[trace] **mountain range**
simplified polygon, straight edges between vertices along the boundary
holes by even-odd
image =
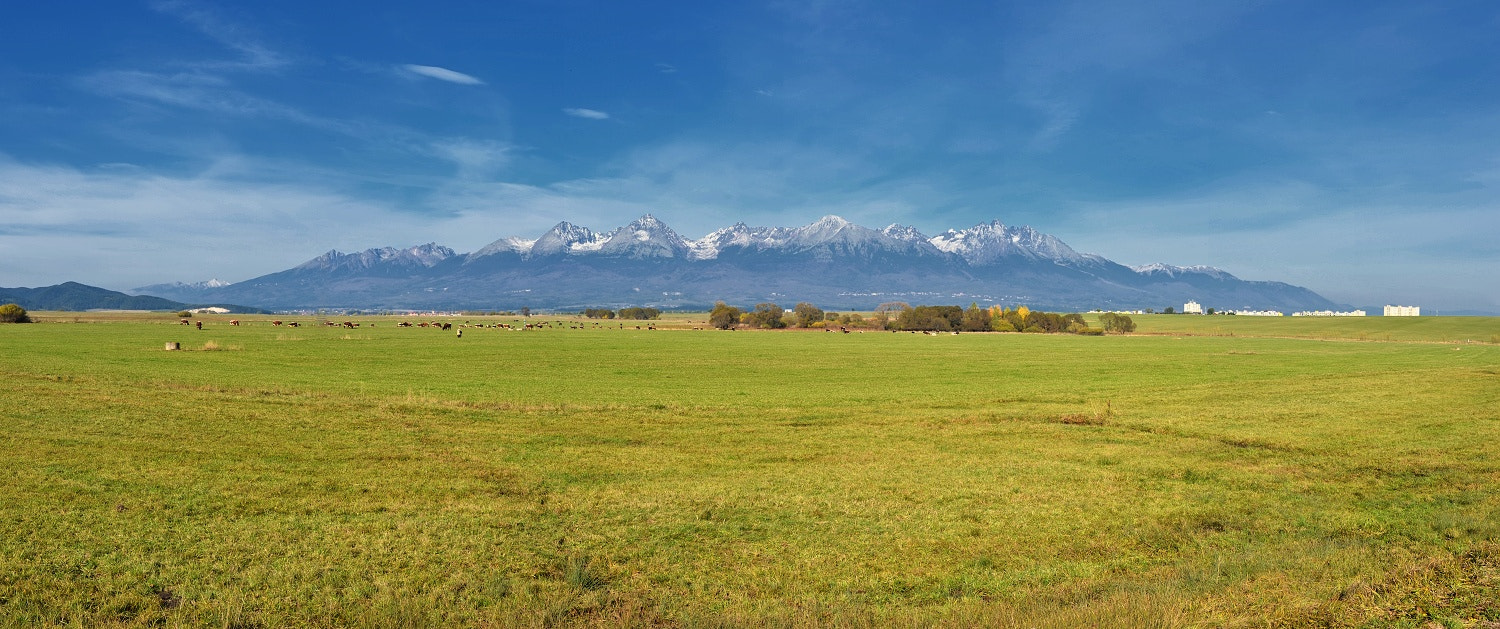
[[[236,283],[157,284],[132,291],[185,301],[246,303],[273,309],[557,309],[635,305],[668,308],[703,308],[718,300],[739,305],[807,301],[825,308],[868,309],[882,302],[1016,304],[1060,310],[1177,308],[1190,299],[1218,309],[1320,310],[1342,307],[1309,290],[1279,282],[1242,280],[1222,270],[1205,266],[1180,267],[1160,264],[1131,268],[1092,254],[1079,253],[1052,235],[995,221],[929,236],[909,226],[893,225],[876,230],[830,215],[803,227],[750,227],[741,222],[689,241],[650,214],[604,234],[564,221],[535,239],[505,237],[467,255],[434,243],[402,248],[374,248],[355,253],[328,252],[293,268]]]

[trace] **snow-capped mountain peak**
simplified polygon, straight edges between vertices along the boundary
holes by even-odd
[[[361,270],[383,265],[429,268],[457,254],[450,248],[432,243],[401,249],[390,247],[368,249],[357,253],[345,254],[332,250],[297,267],[304,270],[329,269]]]
[[[1239,279],[1229,273],[1216,267],[1202,265],[1178,266],[1161,263],[1152,263],[1144,265],[1128,267],[1139,274],[1150,276],[1164,276],[1174,278],[1184,275],[1193,274],[1207,276],[1215,279],[1226,280]]]
[[[637,258],[679,258],[688,256],[691,248],[684,239],[664,223],[650,214],[647,214],[629,224],[614,231],[600,239],[598,249],[602,253]]]
[[[878,231],[885,235],[900,241],[915,243],[929,243],[931,239],[916,228],[912,226],[906,226],[894,223]]]
[[[469,255],[471,259],[502,253],[509,253],[528,254],[537,240],[533,239],[527,239],[511,236],[496,241]]]
[[[575,225],[566,221],[562,221],[540,237],[534,242],[528,252],[531,257],[562,254],[584,251],[597,250],[602,243],[602,238],[586,227]]]
[[[737,249],[755,251],[777,248],[783,245],[795,230],[781,227],[750,227],[741,221],[732,226],[718,229],[697,240],[688,243],[692,259],[705,260],[714,259],[727,249]]]
[[[1077,263],[1095,260],[1097,256],[1081,254],[1053,236],[1039,232],[1029,226],[1013,227],[1006,226],[997,220],[962,230],[949,230],[930,239],[932,245],[943,251],[960,256],[971,265],[982,266],[997,264],[1009,257],[1018,257],[1030,260],[1048,260],[1060,263]]]

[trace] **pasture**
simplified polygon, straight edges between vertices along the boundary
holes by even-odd
[[[275,327],[268,317],[205,317],[201,332],[164,314],[33,313],[40,323],[0,326],[0,623],[11,626],[889,626],[1498,627],[1500,606],[1500,318],[1261,320],[1248,317],[1137,316],[1139,334],[1127,336],[694,331],[702,315],[672,317],[657,331],[627,320],[538,330],[396,328],[397,317],[360,317],[358,328]]]

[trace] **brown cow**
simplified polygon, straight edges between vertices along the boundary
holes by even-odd
[[[273,326],[280,326],[284,323],[280,320],[273,320],[272,323]]]
[[[238,320],[230,320],[229,323],[232,326],[236,326],[236,327],[240,325],[240,321]]]

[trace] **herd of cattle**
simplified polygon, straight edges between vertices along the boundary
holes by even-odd
[[[514,325],[505,323],[487,324],[474,324],[467,321],[457,325],[460,338],[463,328],[484,328],[514,330],[536,330],[566,327],[573,330],[589,329],[590,324],[583,322],[570,322],[558,320]],[[428,321],[414,322],[402,321],[395,324],[395,327],[408,328],[412,327],[431,328],[445,331],[454,328],[455,324],[450,322]],[[326,327],[353,329],[361,326],[361,322],[347,321],[338,322],[326,320],[321,323]],[[295,328],[300,327],[302,323],[295,321],[271,320],[271,325],[279,327],[284,325]],[[194,321],[182,317],[180,325],[195,325],[200,331],[205,326],[202,320]],[[852,333],[849,328],[841,326],[837,330],[826,327],[825,332],[840,332],[844,334]],[[607,329],[611,327],[594,321],[591,326],[596,329]],[[227,322],[230,326],[240,326],[241,322],[237,319],[232,319]],[[655,324],[645,324],[644,330],[657,330]],[[625,330],[626,324],[620,323],[617,328]],[[639,330],[643,329],[643,325],[635,325],[634,329]],[[369,327],[374,327],[375,323],[369,323]],[[698,330],[703,328],[693,327]]]
[[[489,324],[474,324],[467,321],[457,325],[460,329],[465,328],[483,328],[517,330],[536,330],[566,327],[577,330],[588,328],[588,324],[581,322],[567,322],[558,320],[516,325],[503,323]],[[397,323],[396,327],[408,328],[413,327],[430,328],[447,331],[456,326],[450,322],[424,321],[418,322],[402,321]],[[353,329],[362,326],[360,322],[348,321],[338,322],[326,320],[321,323],[326,327]],[[271,325],[279,327],[284,325],[295,328],[302,324],[296,321],[271,320]],[[195,325],[200,331],[205,326],[202,320],[194,321],[183,317],[180,321],[180,325]],[[230,326],[238,327],[242,323],[237,319],[232,319],[227,322]],[[656,331],[655,325],[647,324],[644,329]],[[592,324],[594,328],[607,328],[596,322]],[[625,329],[625,324],[621,323],[618,329]],[[643,328],[640,324],[633,327],[638,330]],[[369,327],[374,327],[375,323],[369,323]]]

